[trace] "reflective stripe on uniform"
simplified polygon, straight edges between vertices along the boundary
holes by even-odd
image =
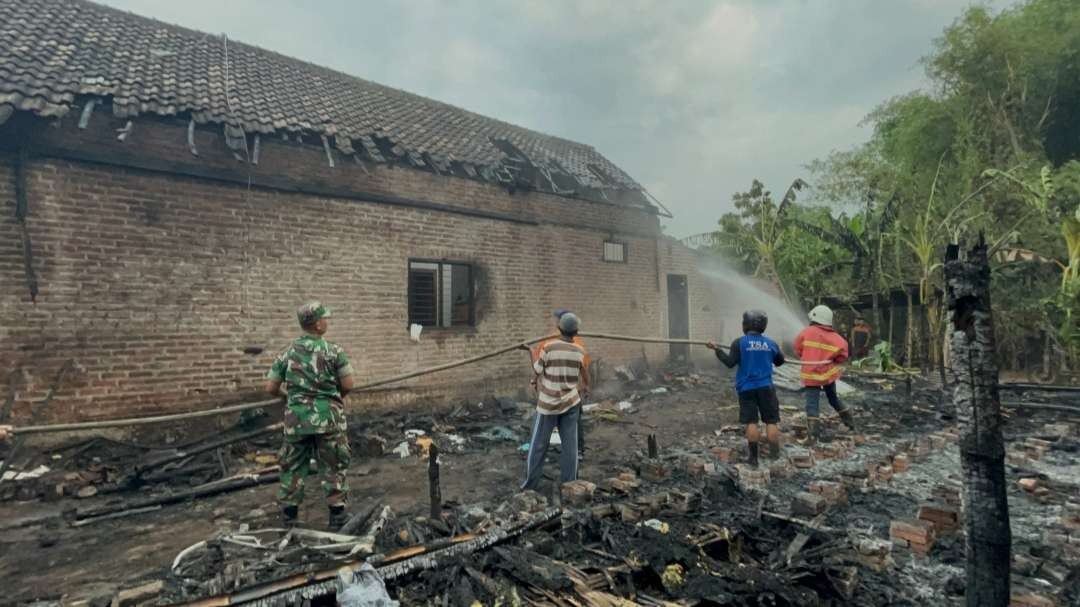
[[[808,340],[804,340],[803,343],[804,348],[808,347],[813,348],[817,348],[829,352],[834,353],[839,352],[841,348],[833,345],[815,341]]]
[[[799,374],[801,379],[805,379],[819,381],[827,380],[839,374],[841,368],[837,367],[833,367],[822,373],[814,373],[803,371]]]

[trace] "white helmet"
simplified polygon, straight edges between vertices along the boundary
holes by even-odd
[[[810,321],[822,325],[829,326],[833,326],[833,312],[827,305],[819,305],[810,310],[808,316]]]

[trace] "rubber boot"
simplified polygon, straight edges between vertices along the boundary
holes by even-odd
[[[759,465],[759,442],[748,442],[749,452],[748,465],[753,468],[757,468]]]
[[[849,431],[853,433],[857,432],[857,428],[852,414],[850,410],[846,409],[838,412],[840,418],[842,422],[847,427]]]
[[[816,444],[819,438],[820,428],[819,418],[815,417],[806,417],[807,433],[807,443],[811,445]]]
[[[338,506],[329,506],[329,518],[328,527],[329,531],[334,532],[338,531],[348,520],[348,516],[344,505]]]
[[[779,441],[775,442],[770,442],[770,447],[769,456],[771,460],[776,460],[780,459],[781,455],[781,446]]]
[[[298,519],[298,506],[294,505],[283,506],[281,513],[282,517],[282,526],[286,528],[296,527]]]

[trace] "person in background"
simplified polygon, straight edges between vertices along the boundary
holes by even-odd
[[[560,317],[558,325],[561,337],[543,343],[533,365],[538,395],[536,411],[527,460],[526,478],[521,488],[525,490],[536,489],[542,477],[542,468],[553,430],[558,428],[562,446],[560,456],[560,478],[562,483],[576,480],[578,471],[577,444],[578,421],[581,410],[580,388],[586,354],[583,348],[574,342],[580,323],[578,317],[568,311]]]
[[[755,468],[759,465],[759,421],[766,424],[766,437],[770,445],[770,459],[776,459],[780,456],[779,403],[773,383],[773,367],[782,365],[785,361],[784,356],[776,342],[764,335],[768,320],[766,312],[758,310],[749,310],[743,313],[742,328],[745,335],[733,341],[726,355],[714,341],[708,342],[707,347],[714,351],[718,359],[729,368],[739,367],[734,381],[739,403],[739,422],[746,426],[745,435],[748,442],[749,458],[748,463]]]
[[[829,403],[850,431],[855,432],[856,428],[852,414],[840,400],[837,393],[836,384],[841,375],[841,364],[849,358],[848,342],[832,328],[833,311],[825,305],[818,305],[809,312],[810,325],[798,334],[794,343],[794,349],[797,356],[804,361],[809,361],[802,364],[800,378],[804,387],[808,437],[812,443],[817,440],[820,423],[820,393],[824,391]]]
[[[589,370],[591,366],[591,360],[581,336],[574,335],[573,342],[585,351],[584,368],[581,378],[581,384],[579,388],[583,407],[590,392],[590,379]],[[585,427],[584,414],[583,410],[579,411],[577,440],[578,456],[579,461],[583,461],[585,452]],[[540,343],[534,348],[530,350],[531,360],[535,363],[544,345],[552,341],[558,341],[559,338],[553,338]],[[556,308],[553,313],[555,321],[555,330],[559,333],[559,322],[563,315],[571,312],[564,308]],[[531,383],[532,389],[537,390],[537,377],[534,377]]]
[[[265,392],[277,396],[284,382],[287,397],[284,421],[284,440],[279,459],[282,470],[278,498],[281,503],[283,524],[288,527],[296,524],[300,505],[303,501],[305,480],[314,473],[320,475],[329,510],[329,528],[334,532],[345,523],[348,484],[346,472],[351,458],[344,407],[344,397],[354,386],[353,369],[345,352],[339,345],[324,339],[331,312],[316,300],[300,306],[297,312],[297,319],[304,334],[295,340],[274,362],[266,377]]]
[[[851,331],[851,336],[850,340],[852,349],[853,357],[857,359],[864,358],[869,355],[870,347],[872,344],[872,329],[862,316],[857,316]]]

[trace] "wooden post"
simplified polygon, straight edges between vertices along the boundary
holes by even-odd
[[[957,244],[948,245],[944,266],[951,349],[949,376],[960,432],[960,444],[964,482],[967,581],[965,599],[969,607],[1004,607],[1010,602],[1010,576],[1011,540],[1004,470],[1004,446],[998,387],[998,372],[990,296],[990,270],[985,242],[981,241],[963,256]]]
[[[649,434],[647,438],[647,442],[648,454],[649,459],[658,459],[658,446],[655,434]]]
[[[428,473],[429,479],[430,507],[430,515],[433,520],[442,520],[442,505],[438,458],[439,454],[438,447],[432,442],[429,451]]]

